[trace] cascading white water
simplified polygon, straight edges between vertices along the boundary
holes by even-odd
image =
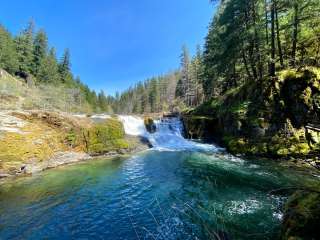
[[[221,150],[213,145],[199,143],[185,139],[183,136],[183,130],[184,128],[182,122],[179,118],[163,118],[159,120],[155,120],[156,129],[155,133],[150,133],[146,130],[143,119],[139,117],[129,116],[119,116],[119,118],[122,122],[124,126],[125,132],[129,135],[140,136],[148,138],[154,149],[161,150],[189,150],[194,149],[208,151],[216,151]]]
[[[140,136],[147,137],[148,133],[146,129],[144,124],[144,120],[141,118],[133,116],[120,115],[118,117],[123,124],[124,125],[124,129],[126,134],[136,136]]]

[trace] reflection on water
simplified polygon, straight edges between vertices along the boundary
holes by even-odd
[[[126,159],[118,158],[111,160],[103,159],[47,171],[36,176],[17,180],[0,186],[0,239],[195,239],[213,239],[227,237],[231,239],[273,239],[277,236],[282,215],[281,206],[286,196],[267,194],[272,189],[295,185],[308,180],[304,174],[283,169],[276,165],[261,160],[247,161],[222,153],[203,153],[192,151],[156,151],[152,150]]]

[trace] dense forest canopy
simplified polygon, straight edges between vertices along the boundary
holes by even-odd
[[[276,72],[290,68],[297,68],[308,65],[319,65],[320,49],[320,1],[314,0],[227,0],[211,2],[219,2],[218,8],[210,24],[203,51],[198,47],[195,56],[191,57],[185,45],[182,49],[181,60],[181,66],[171,83],[175,91],[175,101],[163,101],[159,100],[156,108],[121,108],[122,105],[127,107],[132,103],[143,104],[145,98],[127,97],[128,94],[134,96],[140,94],[137,87],[129,90],[120,97],[121,101],[120,110],[125,109],[125,112],[132,112],[136,113],[168,110],[172,110],[176,107],[185,108],[198,106],[205,101],[222,95],[227,91],[249,82],[259,82],[276,76]],[[148,80],[144,85],[145,89],[152,92],[154,82]],[[156,90],[151,94],[160,94]],[[160,81],[160,85],[165,83]]]
[[[200,106],[203,102],[222,95],[227,91],[249,82],[258,82],[275,77],[278,71],[290,68],[298,68],[305,65],[319,65],[320,49],[320,0],[225,0],[223,1],[211,1],[218,4],[216,12],[210,25],[203,49],[198,45],[195,56],[191,56],[186,46],[182,47],[180,68],[173,72],[141,81],[127,90],[114,96],[108,96],[102,91],[98,94],[82,83],[79,77],[75,77],[71,72],[70,51],[66,49],[62,57],[57,60],[55,48],[49,48],[47,35],[44,30],[35,31],[35,27],[32,21],[16,36],[12,36],[4,27],[0,25],[0,67],[10,73],[37,84],[52,85],[62,85],[70,88],[73,95],[81,95],[84,100],[94,112],[122,113],[132,113],[139,114],[156,112],[180,110]]]

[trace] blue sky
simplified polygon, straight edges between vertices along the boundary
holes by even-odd
[[[63,49],[68,47],[71,51],[72,69],[75,75],[79,75],[84,82],[97,91],[101,89],[112,95],[117,91],[122,91],[138,81],[176,69],[179,65],[179,57],[182,45],[186,43],[192,54],[197,44],[203,44],[207,32],[207,28],[213,16],[214,8],[207,0],[163,0],[159,1],[149,0],[49,0],[10,0],[1,2],[0,23],[6,27],[15,34],[22,29],[31,17],[35,20],[37,28],[44,28],[48,35],[50,45],[56,47],[58,54],[62,53]]]

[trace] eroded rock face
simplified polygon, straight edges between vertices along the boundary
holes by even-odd
[[[21,128],[23,128],[27,123],[27,122],[21,119],[11,115],[9,112],[0,112],[0,132],[5,132],[20,133],[22,134]]]
[[[145,117],[144,122],[146,128],[149,133],[155,133],[156,131],[156,126],[153,119],[149,117]]]
[[[201,139],[207,141],[219,141],[219,140],[221,136],[221,131],[222,127],[216,119],[210,117],[204,116],[203,116],[182,115],[182,120],[185,127],[185,134],[187,138],[192,139]]]
[[[320,73],[319,69],[311,68],[307,68],[300,71],[289,70],[279,73],[278,78],[272,79],[265,79],[260,83],[249,83],[217,99],[214,99],[191,112],[186,113],[183,117],[189,138],[208,138],[208,133],[218,142],[222,142],[232,153],[239,153],[278,157],[286,157],[291,156],[300,157],[309,154],[317,155],[320,151],[320,145],[319,134],[311,131],[306,131],[306,126],[310,123],[314,122],[320,124]]]

